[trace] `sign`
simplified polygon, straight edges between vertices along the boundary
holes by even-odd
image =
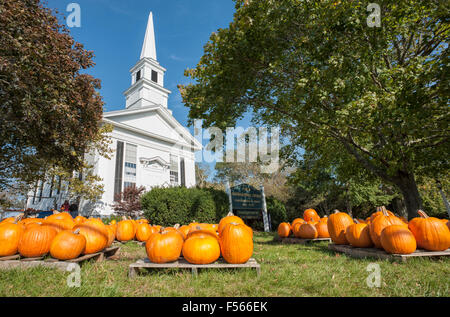
[[[262,199],[262,192],[253,187],[247,184],[241,184],[231,188],[231,198],[232,202],[233,210],[253,210],[260,213],[263,208]]]

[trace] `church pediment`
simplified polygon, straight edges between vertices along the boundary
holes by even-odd
[[[143,169],[145,169],[157,171],[165,171],[169,169],[170,168],[170,164],[160,157],[158,155],[157,157],[149,158],[139,158],[140,163],[142,164]]]

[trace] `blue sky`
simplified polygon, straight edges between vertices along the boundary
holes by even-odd
[[[69,14],[66,10],[68,4],[74,2],[79,4],[81,8],[81,27],[69,29],[75,40],[83,44],[86,49],[94,51],[96,66],[87,72],[102,81],[102,88],[100,92],[104,99],[106,111],[125,109],[125,100],[123,92],[131,86],[131,79],[129,71],[139,59],[145,33],[149,12],[153,11],[158,62],[167,69],[165,80],[165,87],[172,91],[169,100],[169,107],[173,112],[174,117],[183,125],[187,125],[188,108],[183,105],[177,85],[188,83],[188,79],[183,75],[185,68],[194,68],[203,54],[203,47],[208,40],[211,34],[219,28],[226,28],[232,20],[235,9],[235,2],[230,0],[79,0],[47,0],[47,7],[56,9],[65,16]]]

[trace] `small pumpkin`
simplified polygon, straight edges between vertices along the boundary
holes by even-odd
[[[21,218],[16,218],[14,223],[8,222],[0,223],[0,257],[11,256],[17,254],[19,242],[22,235],[24,231],[24,226],[18,223]]]
[[[295,218],[291,224],[292,231],[293,229],[294,231],[294,227],[296,223],[300,223],[301,224],[305,223],[305,220],[301,218],[296,218],[296,220]]]
[[[336,210],[335,213],[330,215],[327,224],[328,231],[330,236],[332,240],[335,244],[348,244],[348,240],[347,240],[345,235],[347,227],[354,223],[352,218],[347,214]]]
[[[418,214],[421,216],[411,220],[408,225],[408,227],[414,236],[417,242],[418,247],[426,250],[433,251],[442,251],[447,250],[450,246],[450,232],[449,227],[440,220],[438,218],[430,217],[423,211],[419,209]]]
[[[173,262],[179,259],[182,249],[184,241],[181,235],[176,231],[168,231],[163,233],[156,233],[151,235],[147,241],[145,246],[147,255],[150,261],[154,263],[164,263]]]
[[[86,246],[85,250],[82,254],[91,254],[99,252],[106,248],[109,240],[108,230],[101,220],[92,218],[88,220],[81,224],[76,225],[73,230],[79,229],[81,234],[86,238]]]
[[[381,233],[383,229],[391,225],[402,225],[406,227],[408,226],[405,223],[393,214],[386,210],[385,207],[381,207],[382,214],[380,214],[374,218],[371,222],[369,226],[370,236],[376,248],[382,248],[381,241]]]
[[[303,219],[308,222],[309,221],[313,221],[317,222],[321,219],[320,218],[317,213],[314,209],[306,209],[303,214]]]
[[[346,232],[346,238],[350,245],[360,248],[368,248],[373,246],[373,243],[370,236],[370,232],[369,225],[365,223],[360,223],[358,222],[347,227]]]
[[[86,246],[86,238],[82,235],[79,234],[80,230],[78,229],[73,232],[69,230],[59,232],[54,238],[50,247],[50,253],[53,258],[61,260],[69,260],[78,258],[84,251]]]
[[[178,230],[179,230],[179,231],[182,235],[184,239],[186,239],[188,234],[190,230],[190,227],[186,225],[181,226]]]
[[[327,222],[319,221],[315,226],[318,233],[318,238],[330,238],[330,236],[328,230]]]
[[[316,239],[318,236],[318,232],[314,224],[305,223],[300,225],[298,231],[298,235],[303,239]]]
[[[116,239],[121,242],[131,241],[135,238],[136,230],[135,224],[130,220],[121,220],[117,225],[116,235]]]
[[[221,219],[219,223],[218,230],[219,234],[220,234],[227,224],[231,223],[244,224],[244,222],[240,217],[236,216],[231,212],[227,214],[227,216]]]
[[[245,263],[249,260],[253,253],[253,235],[250,228],[244,224],[234,223],[229,223],[221,230],[220,241],[220,247],[222,255],[226,262],[233,264],[241,264]]]
[[[136,234],[136,239],[139,241],[143,242],[147,241],[150,236],[154,233],[154,230],[148,223],[142,222],[137,225]]]
[[[209,264],[215,262],[220,256],[220,245],[218,240],[216,236],[212,234],[206,234],[202,236],[198,235],[194,231],[194,235],[189,237],[184,243],[182,248],[182,252],[183,256],[189,263],[196,264]],[[209,230],[205,230],[205,232],[209,232]]]
[[[279,224],[277,232],[278,232],[278,236],[281,238],[284,238],[289,237],[289,236],[291,232],[291,227],[289,223],[286,223],[284,222]]]
[[[392,225],[384,228],[381,234],[380,240],[383,248],[387,253],[394,254],[410,254],[416,251],[417,246],[415,237],[412,233],[406,226],[402,225]]]

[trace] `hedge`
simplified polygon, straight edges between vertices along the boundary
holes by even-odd
[[[176,224],[188,224],[194,221],[205,223],[217,223],[222,217],[226,215],[228,208],[228,198],[225,192],[208,188],[197,188],[172,187],[168,188],[154,188],[140,198],[144,215],[151,223],[163,226],[172,226]]]

